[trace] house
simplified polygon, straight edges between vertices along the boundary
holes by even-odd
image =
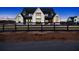
[[[18,23],[23,24],[23,18],[21,14],[18,14],[15,18],[17,24],[20,24]]]
[[[61,23],[59,15],[57,13],[52,20],[53,20],[53,23],[57,24],[55,25],[60,25],[60,21]]]
[[[74,22],[79,22],[79,16],[77,16],[74,18]]]
[[[59,22],[60,24],[60,19],[58,15],[54,12],[53,8],[47,7],[42,7],[36,8],[38,7],[27,7],[26,9],[25,7],[21,13],[17,15],[16,19],[16,23],[21,23],[25,24],[30,23],[38,24],[42,22],[46,24],[47,23]]]
[[[79,22],[79,16],[72,16],[74,17],[69,17],[67,21],[68,22],[71,24],[78,24]]]

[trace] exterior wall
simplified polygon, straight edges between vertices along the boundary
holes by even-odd
[[[40,8],[37,8],[32,17],[32,22],[36,22],[36,13],[41,13],[41,20],[39,21],[44,22],[45,18],[45,16],[41,10]]]
[[[76,18],[74,18],[74,22],[77,22],[79,20]]]
[[[20,23],[18,22],[23,23],[23,18],[20,13],[19,15],[17,15],[15,19],[16,23]]]
[[[60,19],[58,15],[55,15],[53,19],[53,22],[60,22]]]
[[[53,19],[53,21],[55,24],[56,25],[60,25],[60,17],[57,15],[55,15]]]
[[[76,18],[74,18],[74,22],[79,22],[79,16]]]

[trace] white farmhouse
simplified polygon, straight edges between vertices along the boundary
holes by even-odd
[[[47,23],[59,22],[60,24],[60,17],[54,12],[53,8],[47,7],[49,8],[45,7],[39,7],[41,8],[33,7],[26,7],[28,8],[24,8],[22,12],[20,13],[22,14],[18,14],[16,17],[16,23],[21,23],[25,24],[29,22],[29,23],[33,22],[32,23],[38,24],[42,22]]]
[[[72,16],[74,17],[70,17],[69,16],[68,21],[76,22],[79,22],[79,16]]]

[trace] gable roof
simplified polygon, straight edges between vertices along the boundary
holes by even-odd
[[[70,21],[74,22],[74,19],[78,17],[76,16],[72,16],[74,17],[68,17],[68,21]]]
[[[74,17],[68,17],[71,19],[77,18],[77,16],[72,16]]]
[[[52,9],[54,8],[48,7],[49,8],[43,7],[40,8],[44,14],[53,14],[51,13],[55,14],[54,10]]]
[[[48,18],[47,16],[46,19],[51,18],[53,18],[54,17],[56,13],[54,11],[52,7],[39,7],[44,14],[48,14]],[[28,15],[29,14],[33,14],[36,10],[38,7],[27,7],[26,9],[25,7],[21,13],[21,15],[25,18],[29,18]],[[25,14],[25,15],[24,16],[24,14]],[[31,18],[31,17],[30,16],[30,18]]]
[[[36,8],[30,7],[26,7],[28,8],[24,8],[22,12],[23,13],[27,14],[26,15],[30,13],[31,14],[33,14],[35,12]]]
[[[39,7],[42,11],[44,14],[49,14],[54,13],[55,15],[55,13],[52,7]],[[37,7],[27,7],[23,9],[22,13],[28,14],[31,13],[32,14],[36,11]]]

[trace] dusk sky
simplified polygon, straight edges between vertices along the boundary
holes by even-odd
[[[79,16],[79,7],[53,7],[54,11],[60,16],[62,20],[66,19],[70,16]],[[12,17],[12,18],[16,17],[16,15],[20,13],[22,11],[23,7],[0,7],[0,17]]]

